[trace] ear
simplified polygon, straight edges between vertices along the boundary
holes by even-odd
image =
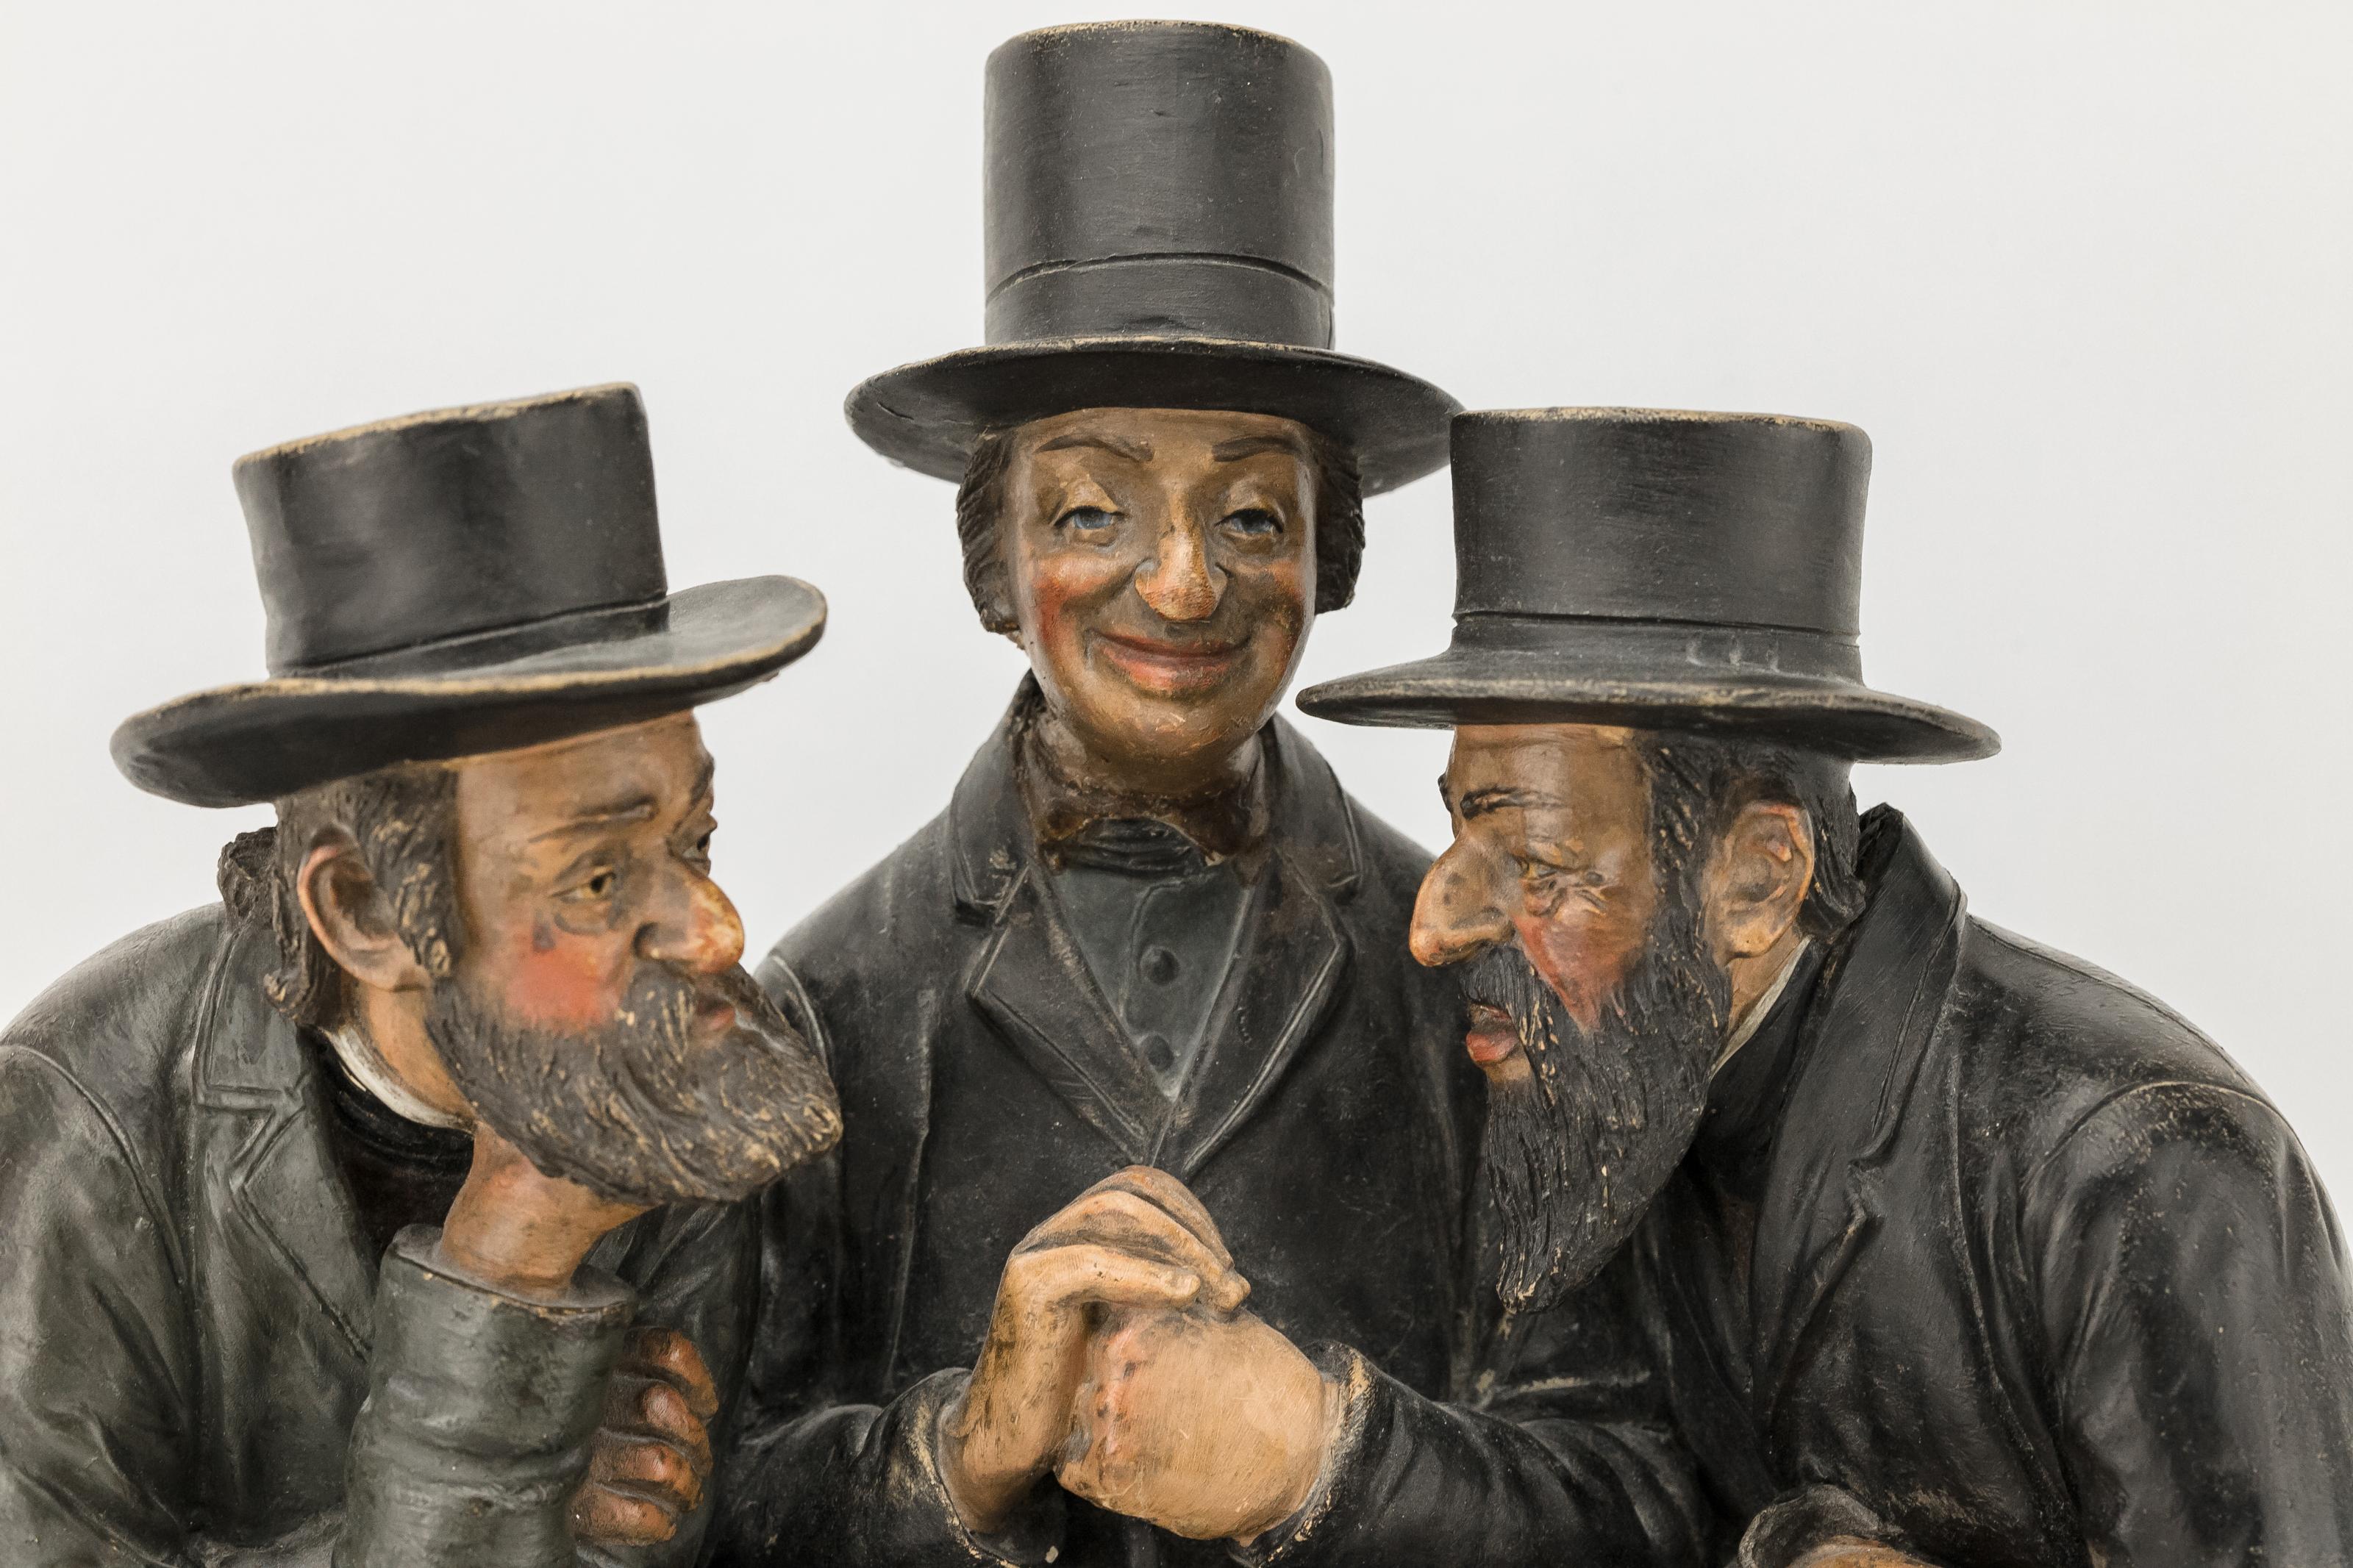
[[[349,839],[341,837],[311,847],[296,878],[297,893],[313,934],[341,969],[362,984],[382,991],[425,991],[431,977],[401,937],[389,903]]]
[[[1720,838],[1710,858],[1704,884],[1706,932],[1718,962],[1728,969],[1773,951],[1793,931],[1814,874],[1815,842],[1810,820],[1802,810],[1787,803],[1759,801],[1744,806]]]

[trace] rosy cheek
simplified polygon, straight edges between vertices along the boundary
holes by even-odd
[[[1640,938],[1631,939],[1588,911],[1576,918],[1518,916],[1514,921],[1522,949],[1580,1026],[1589,1032],[1598,1026],[1602,1006],[1616,994],[1641,951]]]
[[[592,1027],[610,1021],[621,1005],[626,965],[613,963],[602,942],[564,931],[543,921],[521,933],[510,943],[506,1005],[517,1020],[541,1027]]]

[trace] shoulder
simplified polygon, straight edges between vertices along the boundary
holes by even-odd
[[[184,1098],[176,1074],[233,936],[227,911],[216,903],[152,925],[120,940],[79,964],[34,1000],[0,1035],[0,1117],[95,1114],[133,1150],[153,1148]]]
[[[2240,1145],[2267,1164],[2293,1151],[2294,1137],[2263,1093],[2212,1040],[2164,1004],[2093,964],[1974,919],[1944,1024],[1966,1053],[1967,1090],[1988,1133],[2001,1135],[2019,1156],[2021,1175],[2031,1178],[2109,1157],[2126,1164],[2144,1159],[2161,1142],[2185,1138],[2212,1151]]]
[[[953,889],[944,813],[835,893],[784,935],[769,952],[769,963],[785,964],[815,984],[837,976],[890,965],[892,950],[953,915]]]

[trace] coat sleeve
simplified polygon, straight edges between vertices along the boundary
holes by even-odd
[[[1458,1402],[1431,1400],[1380,1373],[1356,1352],[1326,1350],[1318,1356],[1345,1391],[1342,1437],[1316,1493],[1297,1517],[1254,1545],[1250,1558],[1287,1568],[1414,1563],[1555,1568],[1564,1563],[1641,1562],[1667,1568],[1704,1563],[1709,1519],[1688,1455],[1674,1436],[1636,1307],[1635,1269],[1630,1250],[1557,1309],[1495,1324],[1471,1384]]]
[[[1030,1512],[1000,1535],[976,1537],[963,1527],[938,1472],[935,1447],[941,1414],[962,1392],[965,1371],[943,1369],[881,1405],[853,1398],[841,1385],[849,1361],[839,1320],[843,1229],[840,1155],[836,1150],[787,1174],[759,1199],[759,1310],[742,1401],[722,1474],[720,1512],[712,1528],[713,1568],[765,1568],[818,1553],[840,1568],[1042,1562],[1060,1536],[1060,1491],[1046,1485]],[[832,1068],[832,1045],[818,1006],[780,949],[758,971],[758,981]]]
[[[432,1231],[407,1231],[386,1254],[377,1295],[369,1395],[351,1435],[344,1509],[310,1521],[270,1547],[233,1547],[203,1537],[194,1370],[199,1364],[172,1226],[153,1186],[102,1108],[51,1057],[0,1044],[0,1561],[98,1567],[191,1568],[225,1563],[266,1568],[364,1568],[375,1563],[566,1568],[576,1561],[567,1520],[630,1305],[618,1282],[589,1275],[565,1302],[524,1302],[461,1280],[432,1263]]]
[[[191,1517],[194,1349],[185,1311],[182,1270],[159,1203],[109,1120],[63,1068],[45,1054],[0,1042],[0,1561],[104,1565],[187,1562],[183,1521]]]
[[[2343,1237],[2303,1151],[2272,1106],[2226,1087],[2175,1082],[2143,1087],[2115,1098],[2080,1124],[2029,1177],[2022,1193],[2021,1237],[2037,1279],[2043,1332],[2052,1361],[2063,1455],[2094,1559],[2153,1568],[2253,1562],[2353,1562],[2353,1323]]]

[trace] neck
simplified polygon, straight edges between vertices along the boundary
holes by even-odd
[[[424,1026],[425,995],[424,992],[388,991],[355,983],[353,1017],[344,1027],[356,1030],[375,1066],[406,1095],[422,1107],[459,1125],[471,1126],[473,1110],[449,1076]]]
[[[1711,1070],[1719,1070],[1756,1033],[1781,994],[1810,942],[1793,927],[1765,952],[1752,959],[1735,961],[1732,967],[1733,1027]]]
[[[1192,804],[1232,794],[1248,785],[1259,763],[1258,731],[1250,731],[1229,748],[1180,756],[1113,757],[1089,746],[1078,731],[1049,704],[1041,706],[1032,734],[1042,763],[1065,784],[1081,791],[1148,803]]]

